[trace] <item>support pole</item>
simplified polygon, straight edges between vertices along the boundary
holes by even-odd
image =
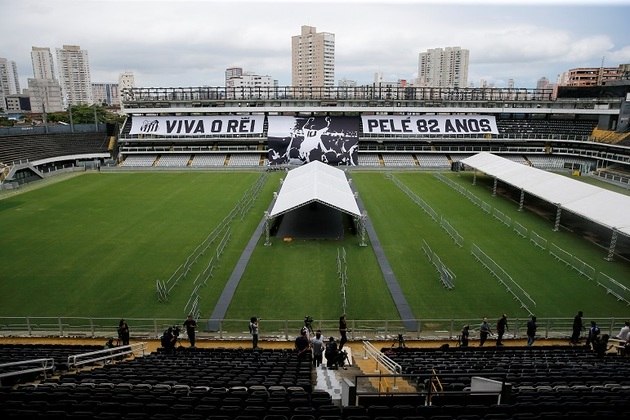
[[[495,176],[494,180],[492,194],[492,196],[496,196],[497,187],[498,181],[498,180]]]
[[[521,189],[521,191],[519,205],[518,211],[522,211],[523,209],[525,193],[523,189]]]
[[[555,222],[554,226],[553,231],[557,231],[559,230],[561,215],[561,208],[558,204],[557,207]]]
[[[613,232],[612,234],[607,257],[604,259],[607,261],[612,261],[613,259],[615,249],[617,241],[618,235],[618,231],[614,228],[613,227]]]
[[[363,247],[367,246],[366,239],[366,229],[365,225],[366,225],[365,221],[367,217],[367,212],[366,214],[365,210],[359,219],[359,227],[360,241],[359,246]]]
[[[270,237],[270,220],[268,211],[264,211],[265,223],[265,239],[264,246],[271,246]]]
[[[476,170],[473,174],[473,178],[472,185],[476,185]]]

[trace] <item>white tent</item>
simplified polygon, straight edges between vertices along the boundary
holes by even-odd
[[[460,161],[465,164],[530,194],[591,221],[626,235],[630,237],[630,197],[594,186],[563,176],[528,166],[486,152],[482,152]]]
[[[360,217],[361,214],[354,195],[349,184],[344,171],[333,167],[319,161],[314,161],[289,171],[284,180],[273,207],[268,216],[269,218],[273,218],[313,202],[319,202],[327,206],[332,207],[353,216]]]

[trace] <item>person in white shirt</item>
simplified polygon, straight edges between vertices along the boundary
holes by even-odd
[[[630,321],[626,321],[624,325],[619,332],[615,338],[620,340],[627,341],[630,335]]]

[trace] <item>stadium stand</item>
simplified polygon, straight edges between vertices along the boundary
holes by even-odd
[[[157,155],[129,155],[121,164],[121,166],[126,167],[149,167],[153,166],[157,158]]]
[[[109,141],[105,133],[95,133],[57,134],[34,135],[34,136],[25,135],[13,136],[0,136],[0,162],[7,164],[30,161],[31,162],[54,157],[77,155],[88,155],[96,153],[108,153],[108,147]]]
[[[227,155],[225,154],[196,154],[193,158],[191,165],[193,167],[218,167],[225,166],[226,159]]]
[[[267,349],[263,350],[215,348],[180,348],[172,355],[160,349],[142,357],[131,357],[114,363],[96,364],[76,372],[64,372],[57,376],[0,388],[0,415],[4,418],[138,418],[147,419],[298,420],[371,420],[452,419],[456,420],[535,419],[566,417],[589,418],[626,418],[630,412],[630,359],[612,354],[599,358],[586,347],[557,346],[464,348],[443,346],[439,348],[384,347],[379,354],[401,365],[400,380],[412,385],[401,392],[381,392],[373,387],[358,387],[356,397],[341,405],[328,390],[315,386],[314,368],[308,362],[299,362],[294,351],[287,349]],[[471,392],[471,381],[479,377],[502,384],[500,399],[495,393]],[[374,375],[371,371],[349,379],[352,386]],[[65,351],[91,351],[92,346],[77,346]]]

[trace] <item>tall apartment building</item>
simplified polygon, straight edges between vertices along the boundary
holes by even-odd
[[[6,97],[10,95],[16,95],[20,93],[19,81],[16,63],[5,58],[0,58],[0,110],[7,110]]]
[[[309,26],[301,26],[301,34],[292,37],[292,86],[297,87],[333,87],[335,79],[335,35],[327,32],[317,32],[315,27]]]
[[[437,87],[467,87],[468,83],[469,50],[458,47],[448,47],[443,49],[441,48],[430,49],[419,54],[418,81],[418,86]]]
[[[63,97],[61,87],[57,79],[53,57],[50,48],[46,47],[38,47],[32,46],[31,57],[34,78],[28,78],[28,89],[31,105],[31,111],[36,113],[47,112],[59,112],[64,110]]]
[[[62,89],[64,99],[71,105],[85,104],[90,105],[94,103],[92,89],[88,56],[88,52],[75,45],[64,45],[63,48],[56,48],[57,62],[59,79]]]
[[[12,95],[20,93],[20,87],[18,74],[17,67],[16,63],[5,58],[0,58],[0,90],[6,95]]]
[[[57,80],[53,58],[50,48],[44,47],[38,47],[32,46],[31,57],[33,72],[33,77],[37,79],[50,79]]]

